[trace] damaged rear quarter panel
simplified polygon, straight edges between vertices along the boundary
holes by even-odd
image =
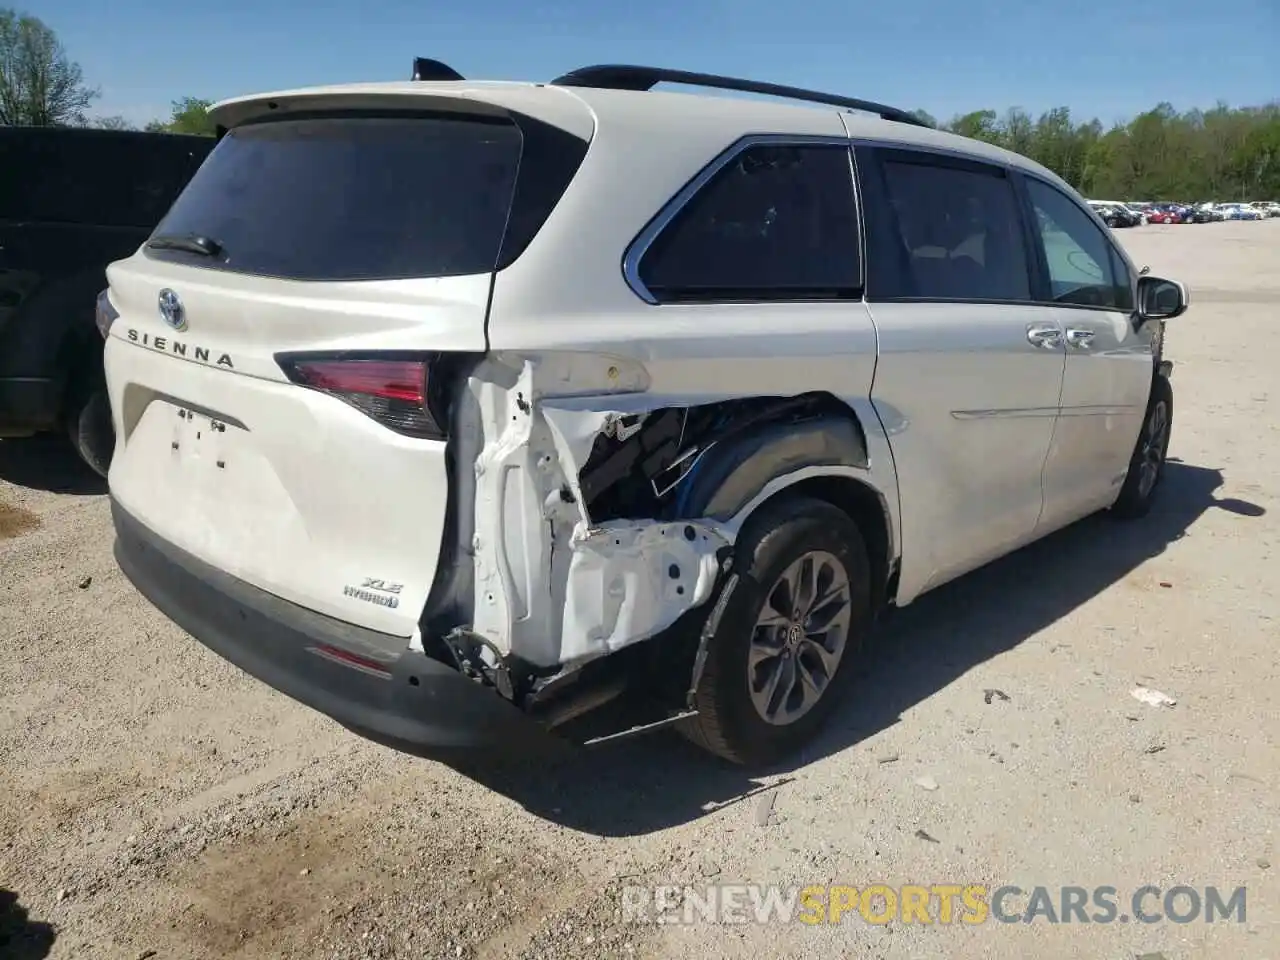
[[[481,414],[483,441],[475,461],[474,630],[501,651],[545,668],[585,661],[657,635],[713,594],[722,553],[759,502],[795,481],[826,474],[853,476],[879,493],[889,515],[891,550],[897,539],[897,488],[888,442],[868,398],[875,364],[875,333],[862,303],[834,304],[665,307],[641,312],[670,328],[660,340],[617,339],[580,346],[607,326],[552,323],[542,329],[549,339],[578,340],[579,350],[494,351],[473,374],[469,385]],[[795,439],[790,445],[795,461],[771,473],[728,471],[725,487],[731,493],[709,503],[707,516],[684,516],[641,508],[624,516],[616,504],[611,515],[594,515],[581,478],[603,435],[627,438],[643,427],[644,418],[678,411],[681,425],[659,424],[668,441],[684,432],[691,414],[738,402],[781,401],[813,393],[828,393],[857,417],[861,428],[847,427],[865,452],[861,463],[839,462],[850,441],[831,432]],[[693,457],[648,483],[656,499],[676,492]],[[638,490],[639,461],[616,473]],[[751,312],[769,310],[759,321],[772,332],[752,334]],[[815,465],[814,452],[825,448],[831,463]]]
[[[576,528],[566,582],[559,658],[571,662],[607,653],[653,636],[672,625],[686,611],[705,602],[711,596],[719,570],[717,551],[730,541],[704,524],[639,521],[615,521],[587,531]]]
[[[583,383],[591,390],[633,394],[644,382],[641,370],[618,359],[597,357],[601,380],[593,383],[591,371],[581,370],[582,357],[494,356],[479,366],[469,382],[485,440],[474,463],[475,516],[472,552],[475,575],[474,631],[503,654],[513,654],[539,667],[584,661],[658,634],[691,607],[706,601],[715,585],[719,552],[729,541],[706,525],[662,523],[646,520],[593,523],[583,506],[574,465],[584,457],[608,416],[606,412],[571,412],[562,420],[549,413],[541,394],[544,387],[564,393]]]

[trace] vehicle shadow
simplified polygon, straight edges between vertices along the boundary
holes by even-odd
[[[27,910],[19,905],[17,894],[0,886],[0,956],[10,960],[41,960],[49,955],[56,937],[55,929],[47,923],[29,921]]]
[[[1221,509],[1242,517],[1262,517],[1264,508],[1244,501],[1214,497],[1224,480],[1220,471],[1169,460],[1158,505],[1141,521],[1122,523],[1102,515],[1089,518],[938,589],[892,615],[877,629],[875,648],[849,702],[834,714],[820,738],[793,761],[770,770],[749,772],[718,761],[671,733],[657,733],[578,754],[552,766],[491,768],[469,765],[459,771],[547,820],[602,837],[642,835],[698,818],[711,810],[742,801],[812,761],[849,748],[898,722],[902,714],[983,662],[1013,648],[1083,604],[1177,540],[1208,510]]]
[[[42,435],[20,439],[0,440],[0,479],[25,488],[72,495],[101,495],[107,492],[107,483],[84,463],[66,439],[53,435]]]

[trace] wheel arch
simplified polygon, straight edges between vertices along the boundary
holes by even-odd
[[[841,510],[857,524],[864,538],[872,571],[875,609],[894,599],[898,565],[894,534],[886,499],[861,473],[848,468],[806,468],[779,478],[741,511],[731,524],[735,532],[740,531],[750,519],[763,509],[785,499],[805,497],[824,501]]]
[[[872,470],[872,440],[863,419],[847,404],[828,393],[817,415],[798,422],[782,417],[716,444],[715,455],[690,478],[690,490],[682,502],[681,518],[697,517],[710,519],[735,538],[745,524],[763,508],[784,497],[806,496],[825,501],[842,510],[858,524],[866,541],[872,566],[877,606],[892,598],[898,563],[899,543],[891,504],[897,501],[877,486],[877,482],[897,482],[891,473],[883,476]],[[872,429],[879,427],[878,418],[871,423]]]

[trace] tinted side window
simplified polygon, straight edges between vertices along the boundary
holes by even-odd
[[[10,219],[37,222],[95,223],[102,220],[95,198],[99,192],[93,170],[86,167],[79,178],[74,161],[77,152],[71,136],[52,130],[27,128],[8,131],[3,139],[4,149],[0,157],[0,168],[5,171],[0,189],[0,214]]]
[[[639,265],[639,278],[660,302],[699,302],[737,300],[807,300],[857,298],[861,293],[857,215],[848,147],[834,145],[759,145],[746,148],[728,163],[690,200],[647,250]]]
[[[213,138],[193,138],[185,140],[164,140],[154,143],[140,143],[132,162],[134,172],[121,178],[129,186],[121,195],[126,200],[130,224],[151,228],[158,224],[215,144]]]
[[[34,178],[35,169],[28,141],[19,137],[16,130],[0,127],[0,170],[3,174],[0,178],[0,220],[11,219],[21,219],[26,205],[23,201],[23,190],[18,189],[20,183],[30,183]]]
[[[1101,228],[1073,201],[1059,190],[1029,176],[1026,181],[1029,196],[1036,214],[1035,228],[1046,260],[1050,284],[1050,297],[1056,303],[1132,310],[1132,295],[1126,273],[1117,271],[1111,244]]]
[[[1012,185],[1001,169],[977,164],[956,165],[922,154],[907,159],[894,152],[883,161],[885,189],[896,220],[898,235],[907,266],[908,295],[923,298],[1008,301],[1030,301],[1029,265],[1017,200]]]
[[[82,225],[151,228],[157,223],[207,153],[213,139],[184,141],[150,134],[48,129],[9,131],[0,141],[0,170],[14,174],[0,179],[0,216],[14,220]]]

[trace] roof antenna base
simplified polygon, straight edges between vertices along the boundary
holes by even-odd
[[[460,73],[441,61],[423,57],[416,57],[413,63],[413,73],[411,79],[415,81],[461,81],[465,79]]]

